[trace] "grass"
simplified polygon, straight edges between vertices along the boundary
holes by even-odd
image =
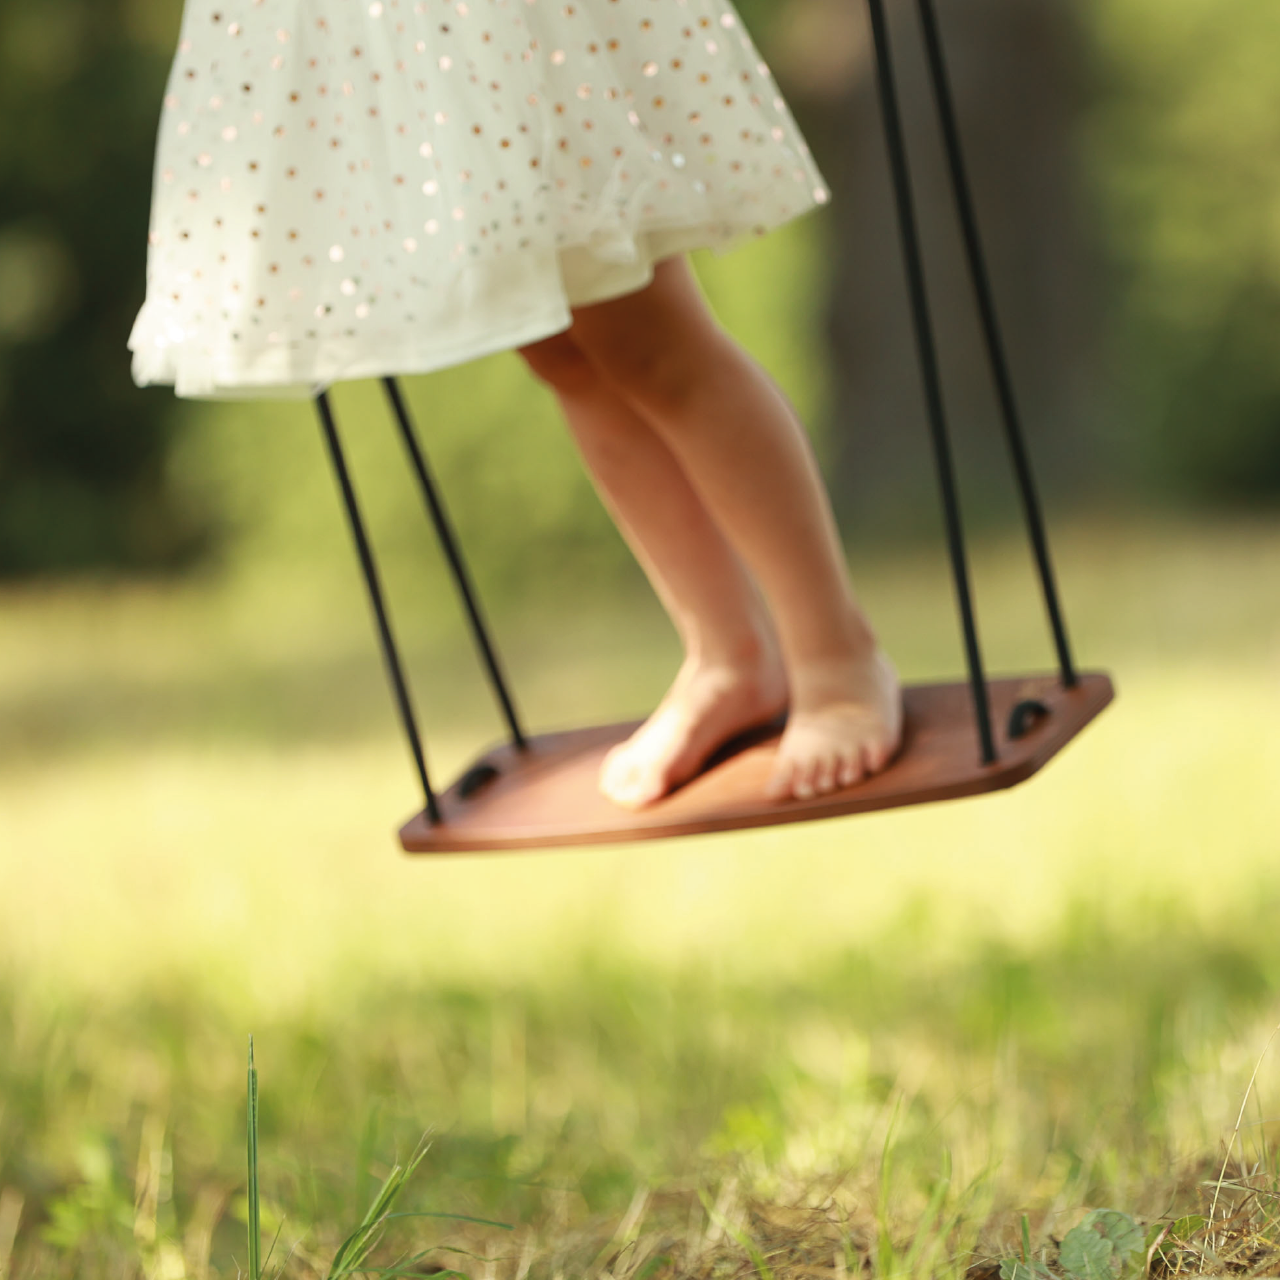
[[[1024,1212],[1032,1251],[1044,1256],[1088,1207],[1183,1223],[1177,1267],[1268,1259],[1280,1093],[1274,1048],[1263,1057],[1220,1195],[1254,1242],[1204,1223],[1245,1089],[1277,1019],[1280,795],[1280,600],[1265,588],[1280,560],[1280,527],[1264,522],[1169,524],[1097,520],[1064,531],[1061,573],[1083,660],[1116,670],[1121,701],[1042,777],[1009,795],[863,819],[619,850],[414,863],[395,852],[390,834],[414,796],[357,593],[261,596],[237,585],[6,593],[0,611],[0,1276],[233,1276],[247,1267],[243,1037],[254,1031],[260,1077],[261,1231],[289,1276],[325,1276],[344,1238],[429,1129],[432,1144],[401,1193],[406,1214],[391,1221],[371,1267],[433,1249],[417,1263],[482,1277],[944,1275],[1020,1251]],[[639,711],[660,690],[674,647],[648,603],[580,616],[567,638],[549,616],[497,611],[530,720],[539,725]],[[936,553],[900,551],[858,555],[857,579],[892,649],[913,677],[956,669],[947,587]],[[460,656],[430,633],[415,651],[441,774],[463,762],[494,723]],[[1021,552],[994,539],[975,558],[995,668],[1039,666],[1044,650]]]

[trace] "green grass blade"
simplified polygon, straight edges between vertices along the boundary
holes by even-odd
[[[490,1266],[496,1261],[501,1260],[457,1246],[441,1244],[422,1251],[409,1261],[417,1261],[432,1254],[449,1253],[472,1259]],[[407,1261],[397,1265],[409,1265]]]
[[[897,1256],[893,1241],[890,1211],[894,1146],[903,1100],[900,1094],[895,1098],[884,1136],[879,1173],[879,1196],[876,1210],[877,1224],[877,1237],[876,1251],[879,1277],[887,1277],[896,1274],[899,1269]]]
[[[415,1266],[411,1271],[398,1267],[385,1268],[372,1273],[381,1280],[392,1280],[399,1277],[422,1277],[424,1272]],[[469,1280],[465,1273],[452,1270],[432,1271],[433,1280]]]
[[[264,1277],[269,1266],[282,1232],[285,1221],[283,1217],[278,1225],[270,1246],[269,1246],[266,1257],[262,1260],[261,1269]],[[277,1269],[277,1276],[283,1269],[283,1262]]]
[[[901,1265],[906,1275],[928,1274],[929,1267],[921,1265],[927,1254],[932,1253],[940,1246],[938,1223],[942,1219],[951,1184],[951,1162],[949,1152],[944,1152],[943,1169],[936,1181],[922,1218],[915,1227],[912,1242]]]
[[[498,1228],[504,1230],[511,1231],[515,1229],[513,1224],[490,1219],[461,1214],[438,1211],[406,1211],[397,1213],[390,1213],[383,1216],[385,1221],[404,1218],[436,1218]]]
[[[247,1096],[248,1227],[248,1263],[250,1280],[261,1280],[260,1245],[260,1204],[258,1174],[258,1083],[254,1058],[253,1039],[251,1034],[249,1041]]]
[[[406,1166],[394,1165],[360,1223],[342,1242],[330,1267],[329,1280],[339,1280],[358,1271],[381,1238],[385,1224],[392,1216],[391,1210],[406,1183],[425,1158],[429,1145],[425,1137]]]
[[[378,1240],[387,1213],[403,1184],[405,1170],[399,1165],[395,1165],[384,1181],[380,1190],[359,1224],[343,1241],[336,1254],[330,1272],[331,1278],[347,1274],[358,1268]]]

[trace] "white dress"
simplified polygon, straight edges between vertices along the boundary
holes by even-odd
[[[767,230],[827,200],[826,188],[777,89],[728,0],[188,0],[160,121],[149,242],[146,299],[129,336],[135,382],[173,384],[179,396],[308,395],[339,379],[428,371],[544,337],[569,326],[569,308],[640,289],[662,257]]]

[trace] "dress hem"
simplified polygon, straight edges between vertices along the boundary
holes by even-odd
[[[262,346],[236,366],[233,378],[220,378],[208,367],[218,362],[209,360],[199,375],[185,371],[183,362],[175,359],[184,344],[180,341],[157,349],[147,341],[146,332],[160,327],[145,304],[127,344],[134,353],[132,375],[137,386],[170,385],[179,398],[199,400],[296,399],[312,398],[338,382],[378,377],[425,375],[526,345],[566,331],[572,323],[572,309],[610,300],[641,290],[651,283],[658,262],[698,249],[725,252],[751,236],[759,228],[710,229],[707,224],[687,225],[651,226],[630,236],[634,257],[615,259],[598,256],[588,244],[566,246],[555,253],[552,268],[560,289],[554,305],[510,327],[478,338],[474,334],[446,347],[418,342],[371,354],[366,351],[348,361],[334,360],[333,372],[322,378],[292,378],[284,368],[291,352],[285,346]]]

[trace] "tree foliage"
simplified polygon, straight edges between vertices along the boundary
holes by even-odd
[[[134,388],[125,343],[143,295],[155,126],[180,8],[157,0],[0,0],[0,577],[109,566],[156,568],[184,563],[209,542],[173,480],[171,452],[191,414],[166,391]],[[1107,267],[1101,287],[1105,355],[1111,370],[1110,447],[1133,486],[1212,499],[1280,498],[1280,85],[1280,7],[1263,0],[1099,0],[1075,12],[1083,34],[1077,56],[1093,59],[1089,99],[1080,106],[1078,165],[1093,198],[1093,229]],[[742,0],[741,9],[768,55],[805,4]],[[983,31],[963,29],[977,8],[957,2],[939,10],[956,32],[957,58]],[[456,429],[480,441],[524,412],[514,397],[485,430],[472,419]],[[892,5],[896,22],[910,23],[913,5]],[[977,155],[974,172],[992,171],[992,157]],[[791,299],[775,299],[778,315],[795,312]],[[486,374],[458,371],[477,388]]]
[[[12,575],[104,565],[163,565],[180,560],[195,547],[195,532],[166,488],[165,459],[175,422],[172,399],[133,387],[125,342],[142,297],[153,144],[168,57],[137,35],[137,18],[125,0],[5,0],[0,5],[0,260],[0,574]]]
[[[1201,497],[1280,498],[1280,145],[1280,8],[1265,0],[1096,0],[1091,17],[1102,82],[1085,138],[1088,161],[1095,177],[1110,258],[1110,343],[1131,473]]]

